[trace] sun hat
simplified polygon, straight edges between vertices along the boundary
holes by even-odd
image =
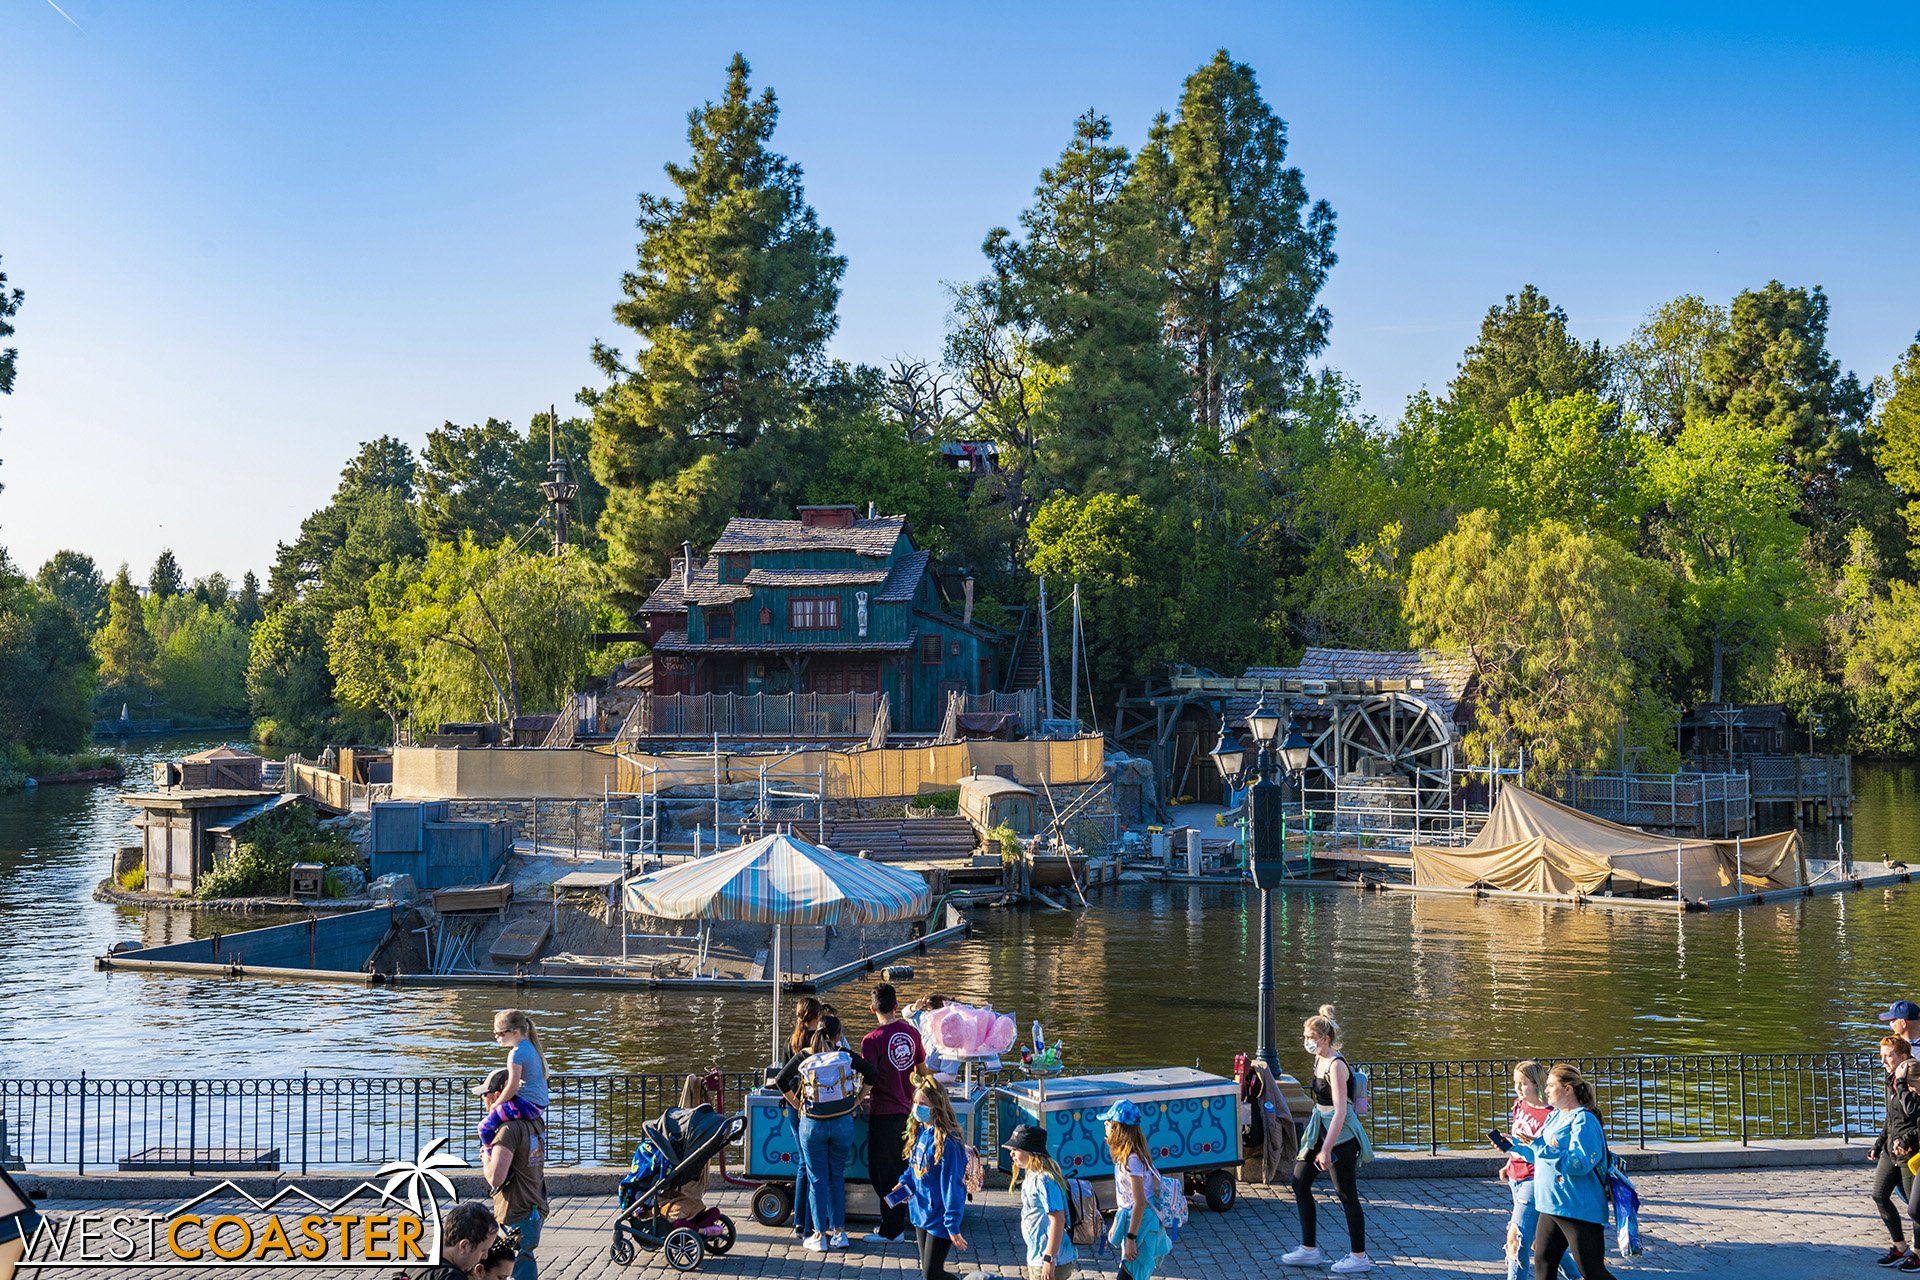
[[[1895,1000],[1887,1011],[1877,1016],[1877,1020],[1886,1023],[1896,1019],[1909,1020],[1920,1020],[1920,1005],[1910,1000]]]
[[[508,1078],[508,1070],[503,1067],[494,1069],[482,1083],[471,1088],[470,1092],[477,1096],[484,1096],[489,1093],[495,1093],[504,1091]]]
[[[1143,1113],[1138,1105],[1129,1099],[1122,1099],[1115,1102],[1097,1118],[1102,1122],[1111,1122],[1127,1125],[1136,1125],[1141,1122]]]
[[[1003,1146],[1007,1150],[1015,1150],[1034,1155],[1048,1155],[1047,1132],[1044,1127],[1023,1123],[1016,1126]]]

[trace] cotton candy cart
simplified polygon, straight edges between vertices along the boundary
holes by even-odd
[[[1227,1212],[1237,1200],[1236,1170],[1242,1159],[1237,1083],[1232,1079],[1185,1068],[1161,1068],[1018,1082],[996,1088],[998,1132],[1006,1136],[1020,1123],[1042,1125],[1048,1134],[1048,1149],[1068,1177],[1100,1182],[1115,1176],[1100,1115],[1114,1103],[1127,1098],[1142,1108],[1142,1127],[1155,1166],[1162,1174],[1181,1174],[1188,1194],[1203,1194],[1210,1210]],[[998,1155],[1001,1169],[1011,1171],[1010,1157],[1003,1149]]]
[[[791,1220],[799,1162],[794,1125],[782,1095],[768,1086],[750,1092],[745,1099],[745,1177],[756,1185],[749,1200],[753,1217],[764,1226],[779,1226]],[[867,1182],[869,1170],[865,1116],[857,1115],[853,1147],[846,1170],[847,1206],[850,1216],[878,1218],[880,1203]],[[990,1109],[985,1105],[986,1090],[961,1085],[947,1090],[957,1118],[974,1146],[981,1146],[981,1130]]]

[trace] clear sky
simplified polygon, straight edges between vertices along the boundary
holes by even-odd
[[[1014,220],[1082,109],[1100,107],[1130,145],[1218,46],[1249,63],[1292,134],[1291,158],[1339,216],[1330,362],[1358,381],[1368,411],[1390,420],[1413,390],[1444,385],[1488,306],[1530,281],[1568,310],[1578,335],[1617,342],[1656,304],[1690,290],[1718,301],[1771,278],[1828,289],[1834,351],[1865,378],[1885,371],[1920,327],[1920,25],[1915,5],[1130,3],[1078,4],[207,4],[176,0],[0,0],[0,266],[29,296],[17,320],[20,382],[0,410],[0,541],[29,572],[60,546],[144,570],[170,544],[190,576],[265,568],[362,439],[389,432],[416,444],[443,420],[526,419],[591,382],[590,340],[631,338],[609,315],[633,252],[636,193],[663,188],[662,164],[685,153],[685,112],[720,90],[728,57],[739,49],[783,105],[776,145],[804,165],[808,195],[849,259],[834,355],[859,362],[939,354],[947,282],[976,276],[984,233]]]

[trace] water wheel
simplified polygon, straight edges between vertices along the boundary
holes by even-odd
[[[1380,781],[1408,805],[1424,814],[1449,808],[1455,744],[1451,725],[1425,700],[1407,693],[1391,692],[1334,702],[1329,719],[1313,740],[1314,760],[1319,769],[1337,781],[1359,776]]]

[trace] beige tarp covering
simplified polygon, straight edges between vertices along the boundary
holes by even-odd
[[[1611,879],[1614,891],[1673,890],[1677,874],[1685,898],[1701,899],[1804,885],[1806,873],[1796,830],[1735,841],[1668,837],[1594,817],[1516,785],[1503,786],[1492,816],[1476,838],[1465,847],[1414,846],[1413,884],[1562,895],[1598,893]],[[1736,863],[1745,888],[1735,887]]]

